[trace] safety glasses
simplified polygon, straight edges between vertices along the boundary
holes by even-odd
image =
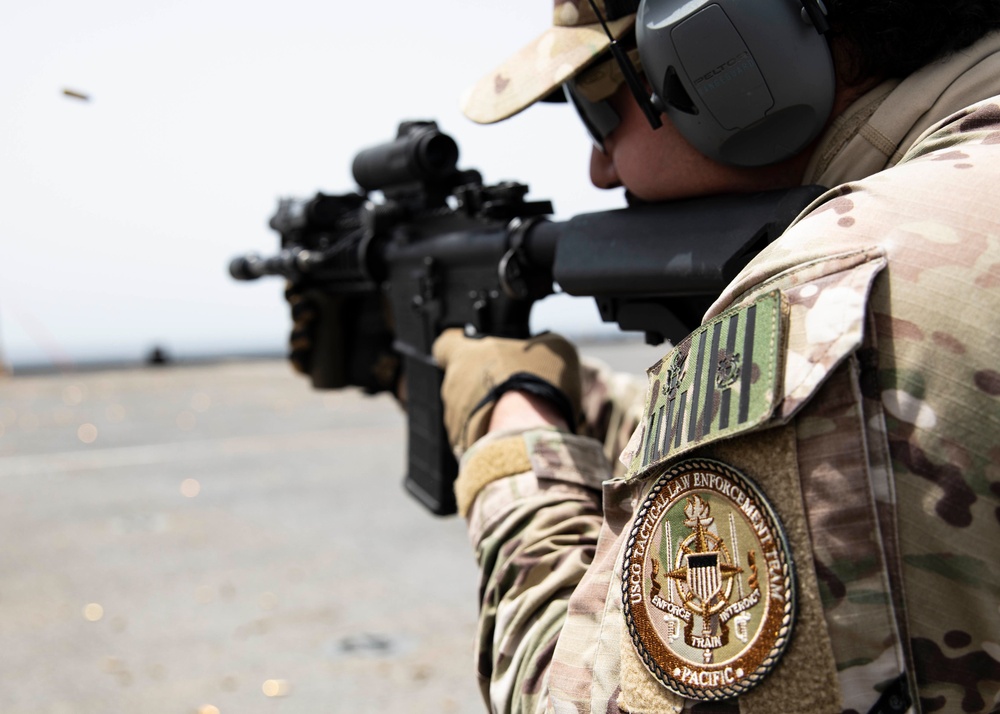
[[[621,118],[606,98],[595,102],[588,99],[580,92],[575,81],[571,80],[563,84],[563,90],[567,99],[575,108],[577,112],[595,145],[601,152],[605,151],[604,140],[619,126]]]
[[[623,84],[628,84],[631,93],[654,129],[662,125],[657,112],[652,108],[639,78],[641,63],[637,48],[626,50],[616,42],[612,42],[608,53],[594,64],[561,85],[567,100],[574,106],[596,147],[604,153],[606,139],[620,124],[621,118],[609,100]]]

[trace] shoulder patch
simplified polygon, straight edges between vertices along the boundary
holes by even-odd
[[[637,652],[651,674],[670,690],[685,697],[706,700],[729,699],[758,685],[777,663],[789,641],[795,615],[796,587],[785,530],[765,497],[750,480],[725,463],[708,459],[687,459],[671,467],[656,481],[636,518],[626,546],[623,565],[623,605],[627,626]]]
[[[769,419],[781,397],[784,305],[780,291],[775,290],[764,295],[751,304],[725,312],[697,329],[648,371],[650,386],[648,390],[641,440],[630,455],[627,478],[641,476],[663,462],[704,444],[751,430]]]

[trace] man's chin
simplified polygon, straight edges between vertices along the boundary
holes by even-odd
[[[641,198],[630,191],[626,189],[624,192],[626,202],[629,207],[634,207],[651,203],[651,202]]]

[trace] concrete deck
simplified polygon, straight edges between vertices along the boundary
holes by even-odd
[[[0,711],[4,714],[113,714],[252,714],[256,712],[482,712],[472,661],[477,575],[460,519],[431,517],[402,490],[404,418],[391,399],[348,392],[315,392],[280,359],[9,377],[0,380]],[[663,351],[612,343],[587,350],[621,367],[638,370]]]

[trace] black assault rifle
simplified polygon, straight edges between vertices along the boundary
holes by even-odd
[[[525,201],[528,186],[512,182],[484,185],[479,171],[458,169],[458,146],[432,122],[403,122],[394,141],[358,152],[352,164],[353,175],[361,190],[340,195],[319,194],[308,200],[282,199],[269,225],[281,235],[281,252],[269,258],[249,254],[232,260],[229,273],[239,281],[279,274],[318,308],[308,372],[316,389],[358,386],[371,393],[394,388],[401,366],[407,384],[408,454],[407,489],[435,514],[446,515],[456,511],[452,485],[458,469],[443,425],[440,389],[443,373],[432,360],[432,342],[447,327],[463,327],[468,334],[528,338],[531,304],[553,293],[554,284],[570,295],[594,297],[603,321],[617,322],[622,330],[643,331],[651,344],[680,340],[696,327],[710,303],[750,259],[777,236],[822,190],[816,187],[742,196],[724,196],[579,215],[561,223],[546,219],[553,211],[548,201]]]

